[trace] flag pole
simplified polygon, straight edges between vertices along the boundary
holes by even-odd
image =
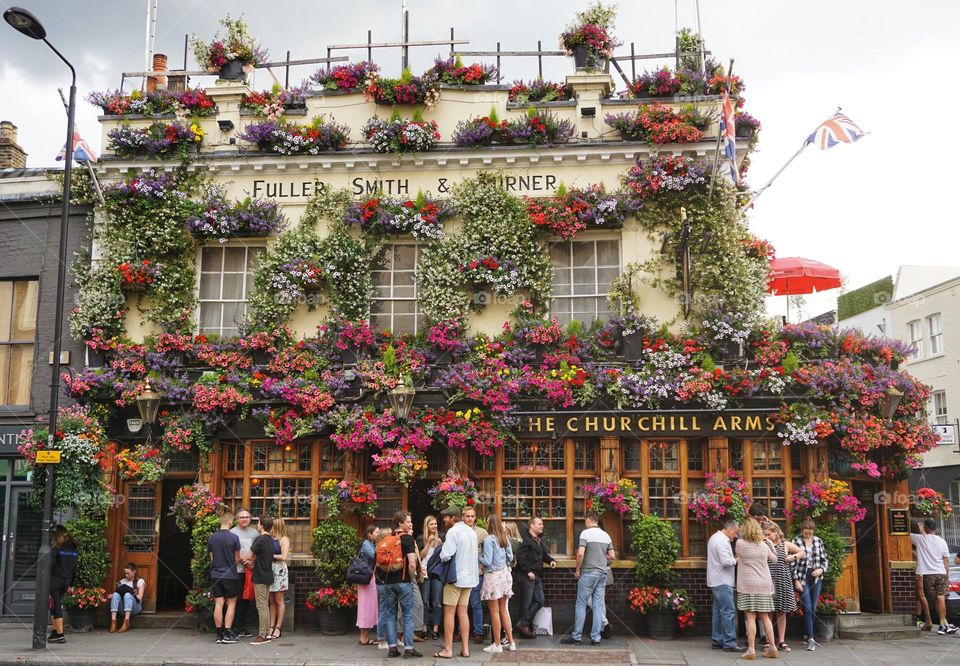
[[[720,150],[723,137],[723,133],[718,130],[718,135],[715,150],[714,160],[710,182],[707,202],[712,201],[712,196],[714,188],[719,161]],[[729,95],[730,77],[731,79],[734,59],[730,58],[725,88],[727,95]],[[722,116],[723,111],[720,112]]]
[[[775,180],[807,147],[810,143],[805,140],[803,144],[786,162],[761,188],[757,190],[745,205],[744,207],[748,208]]]

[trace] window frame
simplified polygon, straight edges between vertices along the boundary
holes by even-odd
[[[623,257],[623,241],[621,236],[616,234],[603,234],[593,235],[585,233],[572,240],[553,240],[548,243],[548,252],[551,256],[551,284],[553,284],[553,274],[558,268],[552,262],[552,246],[567,246],[569,251],[570,263],[568,267],[560,267],[569,270],[570,284],[570,294],[564,295],[551,294],[549,309],[550,316],[558,318],[562,325],[567,325],[566,314],[554,312],[553,301],[558,300],[567,301],[572,303],[578,299],[594,299],[595,309],[594,317],[589,321],[581,321],[585,326],[589,326],[602,317],[597,299],[606,299],[609,293],[609,286],[607,291],[601,293],[599,289],[599,270],[611,266],[600,266],[596,244],[600,242],[617,242],[617,270],[616,277],[622,274],[624,262]],[[575,243],[593,243],[595,262],[594,268],[593,293],[589,294],[574,294],[574,271],[578,269],[573,260],[574,248]],[[572,310],[568,321],[574,321]]]
[[[913,361],[923,358],[924,341],[923,322],[920,318],[907,322],[908,336],[910,339],[910,344],[915,348],[915,352],[910,356],[910,360]]]
[[[263,243],[229,243],[213,245],[209,244],[200,246],[196,256],[196,271],[197,275],[195,290],[197,301],[194,315],[195,331],[199,334],[208,334],[215,333],[222,336],[225,328],[237,328],[233,326],[224,326],[223,316],[223,305],[230,303],[242,303],[245,316],[250,299],[246,297],[248,286],[252,284],[255,266],[247,270],[250,259],[250,250],[256,250],[267,251],[267,245]],[[224,257],[226,249],[235,249],[240,248],[245,249],[244,266],[243,299],[202,299],[202,283],[204,275],[214,275],[213,271],[203,271],[203,252],[209,249],[220,250],[221,256],[220,269],[218,273],[220,277],[220,285],[219,294],[223,294]],[[204,303],[214,303],[220,305],[220,325],[215,329],[203,329],[201,318],[201,313]],[[236,271],[229,274],[237,274]]]
[[[930,356],[938,356],[944,354],[943,337],[942,316],[940,312],[929,315],[925,318],[926,322],[927,333],[929,337],[930,349]],[[936,332],[934,332],[934,323],[936,323]]]
[[[8,355],[7,362],[6,377],[0,377],[0,413],[17,413],[30,411],[32,403],[32,392],[33,376],[37,369],[37,354],[40,293],[40,282],[38,277],[3,277],[0,282],[11,284],[9,308],[9,319],[4,335],[8,338],[0,341],[0,351],[6,350]],[[28,291],[31,283],[36,285],[34,289],[35,295],[33,305],[33,330],[31,339],[13,339],[13,326],[17,316],[15,311],[16,297],[16,291],[18,283],[26,283]],[[12,386],[13,368],[13,352],[15,348],[28,348],[32,348],[30,370],[26,379],[27,385],[26,402],[22,403],[7,402]]]
[[[426,331],[426,318],[419,304],[419,292],[418,277],[421,255],[427,244],[423,242],[404,240],[398,240],[384,244],[384,258],[389,255],[390,267],[382,270],[371,268],[371,281],[375,273],[386,273],[391,277],[389,286],[390,298],[381,298],[376,296],[376,290],[379,286],[374,283],[374,294],[370,299],[370,306],[368,321],[375,330],[380,330],[384,327],[374,325],[374,317],[389,317],[389,330],[396,335],[395,320],[397,315],[392,304],[400,302],[412,302],[414,306],[413,318],[414,326],[412,331],[403,331],[402,333],[411,333],[415,335]],[[411,246],[413,250],[413,268],[409,271],[413,278],[413,297],[398,297],[394,295],[396,268],[395,270],[396,257],[395,248],[399,246]],[[374,303],[384,303],[389,305],[389,312],[373,313],[373,307]],[[407,268],[402,270],[407,273]],[[402,313],[401,316],[409,316]]]
[[[932,423],[936,425],[946,425],[950,423],[949,419],[948,406],[946,395],[946,390],[934,390],[931,395],[931,402],[932,406],[931,413],[933,417]],[[942,411],[940,411],[939,407],[942,407]]]

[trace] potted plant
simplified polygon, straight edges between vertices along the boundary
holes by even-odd
[[[651,638],[657,640],[672,640],[676,638],[677,629],[686,629],[694,625],[695,612],[686,591],[682,589],[670,589],[647,585],[633,588],[629,594],[630,608],[646,616],[648,633]]]
[[[67,611],[67,618],[70,628],[75,632],[90,632],[94,627],[96,611],[100,605],[109,601],[110,597],[105,589],[99,586],[87,587],[72,586],[66,589],[61,601],[62,605]]]
[[[109,595],[102,585],[110,563],[110,558],[106,535],[106,521],[102,516],[77,518],[69,521],[65,524],[67,531],[76,544],[78,555],[73,586],[67,589],[62,600],[63,606],[67,609],[67,619],[70,627],[75,631],[85,632],[93,629],[97,607],[109,600]]]
[[[329,635],[337,635],[347,633],[353,625],[354,615],[349,610],[356,606],[357,600],[355,587],[346,585],[345,575],[350,563],[359,550],[360,540],[355,528],[337,519],[320,520],[312,535],[312,554],[317,562],[316,571],[320,589],[313,593],[307,602],[309,608],[317,610],[321,633]]]
[[[703,523],[710,522],[721,523],[730,517],[742,524],[746,518],[748,508],[750,504],[750,499],[744,479],[732,469],[728,469],[726,473],[706,474],[706,483],[703,489],[697,492],[688,504],[688,509],[692,512],[694,520]]]
[[[218,530],[220,525],[219,516],[215,514],[207,514],[202,517],[198,518],[192,528],[190,541],[192,554],[190,566],[193,583],[192,588],[185,601],[185,611],[197,613],[198,630],[209,631],[214,627],[212,611],[212,601],[209,595],[209,577],[211,561],[208,549],[208,540],[211,535]]]
[[[918,517],[926,517],[949,516],[953,514],[953,509],[949,499],[942,494],[929,487],[920,487],[914,493],[914,500],[911,504],[911,513]]]
[[[584,487],[585,499],[585,509],[588,511],[592,510],[602,515],[609,509],[620,516],[640,517],[642,510],[640,504],[642,497],[635,482],[629,479],[619,479],[613,482],[589,484]]]
[[[377,501],[378,496],[372,485],[358,481],[337,481],[333,479],[327,479],[321,483],[318,495],[319,500],[326,508],[327,518],[337,518],[344,511],[352,511],[361,516],[374,517],[378,505]]]
[[[605,69],[606,63],[612,55],[613,48],[619,44],[610,32],[616,13],[615,6],[607,7],[598,1],[591,4],[586,11],[577,13],[576,19],[560,36],[560,44],[568,54],[574,57],[576,71]]]
[[[635,569],[637,585],[630,593],[631,607],[646,617],[647,630],[651,638],[668,639],[675,637],[678,613],[682,607],[684,614],[692,609],[687,601],[686,592],[670,590],[677,574],[671,568],[679,557],[681,550],[679,541],[670,523],[653,515],[640,516],[630,524],[631,545],[636,561]]]
[[[197,618],[197,630],[203,633],[211,633],[215,628],[215,623],[213,615],[214,603],[208,590],[202,587],[192,589],[186,594],[184,605],[184,611],[190,613],[195,613]]]
[[[846,613],[846,604],[844,599],[837,597],[830,593],[822,593],[819,597],[817,607],[817,612],[815,630],[815,639],[828,641],[834,639],[836,630],[837,615]]]
[[[428,490],[428,494],[431,498],[431,503],[434,508],[439,511],[451,506],[456,506],[462,510],[468,506],[473,506],[479,502],[480,495],[475,482],[453,471],[448,471],[440,481]]]
[[[255,67],[266,62],[267,54],[252,37],[242,15],[234,20],[228,15],[219,22],[226,30],[224,37],[218,32],[209,44],[194,36],[192,42],[195,57],[200,66],[211,72],[219,72],[219,77],[224,80],[245,80],[248,73],[252,72]]]
[[[143,259],[140,263],[124,261],[115,268],[119,274],[121,283],[121,289],[126,292],[131,293],[144,292],[153,283],[159,272],[158,268],[148,259]]]

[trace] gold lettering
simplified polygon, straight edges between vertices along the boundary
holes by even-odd
[[[700,427],[698,423],[698,417],[693,415],[692,420],[691,430],[696,431],[697,431],[701,428]]]
[[[616,417],[603,417],[602,428],[604,432],[611,432],[615,431],[616,427]]]
[[[666,418],[662,416],[656,416],[652,418],[653,429],[663,431],[666,425]]]
[[[745,429],[749,431],[755,431],[761,429],[761,421],[759,416],[747,416],[746,418]]]
[[[740,416],[732,415],[730,418],[730,426],[731,430],[741,430],[741,420],[742,420]]]
[[[727,431],[727,426],[725,421],[722,416],[717,416],[712,430],[719,431]]]
[[[533,417],[529,417],[528,422],[528,432],[541,432],[542,426],[540,417],[535,418]]]
[[[585,432],[596,432],[599,427],[599,417],[585,417]]]
[[[630,417],[622,416],[620,419],[620,430],[626,433],[632,431],[631,425],[631,421]]]
[[[765,418],[766,424],[766,431],[774,431],[777,425],[772,415]]]
[[[646,416],[638,417],[638,429],[641,431],[647,431],[650,429],[649,425],[644,425],[649,423],[650,417]]]
[[[570,416],[567,420],[566,425],[566,429],[571,432],[575,433],[579,431],[579,427],[575,427],[578,422],[577,417]]]
[[[555,426],[554,417],[547,417],[545,427],[546,432],[554,432]]]
[[[680,423],[679,430],[683,432],[688,431],[688,429],[685,416],[680,416],[679,419],[680,419]]]

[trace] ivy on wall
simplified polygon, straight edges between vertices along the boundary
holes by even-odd
[[[887,276],[869,284],[841,295],[837,299],[838,320],[844,320],[885,304],[891,302],[894,285],[892,276]]]

